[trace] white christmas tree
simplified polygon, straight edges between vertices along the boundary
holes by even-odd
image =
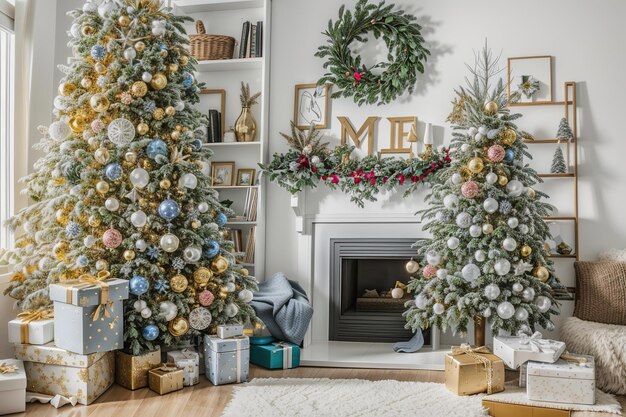
[[[552,162],[551,169],[551,173],[559,174],[560,173],[567,173],[567,167],[565,162],[563,153],[560,146],[558,146],[555,151]]]
[[[573,133],[570,127],[566,118],[562,118],[560,121],[556,136],[556,139],[560,141],[564,141],[568,142],[572,140],[573,138]]]

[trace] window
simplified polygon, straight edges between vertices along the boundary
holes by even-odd
[[[13,5],[4,0],[0,0],[0,222],[4,223],[6,219],[12,215],[12,209],[14,190],[14,171],[13,158],[14,152],[13,131],[14,67],[14,39],[13,28],[14,10]],[[12,241],[10,233],[3,225],[0,229],[0,248],[8,248],[12,246]]]

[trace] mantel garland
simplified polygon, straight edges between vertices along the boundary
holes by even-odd
[[[349,195],[351,201],[363,208],[366,201],[376,201],[376,195],[382,191],[391,190],[399,186],[407,186],[403,196],[406,197],[416,190],[418,186],[429,182],[430,175],[449,164],[451,160],[448,148],[434,150],[427,160],[415,158],[405,159],[394,157],[382,158],[378,155],[370,155],[358,160],[351,156],[355,146],[341,145],[331,151],[326,148],[327,144],[319,144],[319,132],[313,126],[306,132],[295,127],[292,122],[292,136],[283,134],[292,148],[285,154],[275,153],[268,165],[259,164],[262,174],[292,194],[296,194],[306,188],[315,188],[323,181],[330,189],[339,190]]]
[[[319,80],[317,84],[333,83],[336,89],[332,97],[352,97],[359,106],[365,104],[388,104],[407,91],[412,94],[418,72],[424,73],[424,63],[431,52],[424,47],[424,39],[421,34],[421,26],[415,22],[415,16],[406,13],[402,10],[394,10],[395,4],[385,5],[384,0],[377,5],[364,0],[358,0],[353,13],[341,6],[337,22],[329,21],[328,28],[323,34],[328,37],[326,44],[319,47],[315,55],[326,60],[323,66],[328,72]],[[387,62],[380,62],[368,68],[362,63],[361,56],[352,52],[351,48],[352,42],[366,43],[369,31],[377,39],[382,38],[388,49]]]

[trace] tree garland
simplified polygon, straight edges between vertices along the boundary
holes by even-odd
[[[431,52],[423,46],[424,40],[421,34],[421,26],[415,23],[415,17],[400,10],[392,11],[395,5],[385,5],[384,0],[377,5],[368,3],[368,0],[358,0],[353,14],[345,9],[345,5],[341,6],[337,22],[329,21],[328,28],[323,34],[328,37],[327,44],[319,47],[316,56],[327,59],[323,66],[328,72],[319,80],[318,84],[333,83],[337,89],[332,95],[333,98],[351,96],[358,105],[377,103],[386,105],[408,90],[412,94],[418,72],[424,73],[424,63]],[[360,56],[352,53],[350,46],[355,41],[362,43],[367,41],[365,35],[370,31],[376,39],[382,38],[388,48],[387,62],[380,62],[368,68],[363,64]],[[375,68],[384,70],[380,75],[374,73]]]

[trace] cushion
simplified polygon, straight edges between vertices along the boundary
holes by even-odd
[[[574,266],[576,271],[577,299],[574,316],[583,320],[609,324],[626,325],[626,263],[616,262],[576,262]]]

